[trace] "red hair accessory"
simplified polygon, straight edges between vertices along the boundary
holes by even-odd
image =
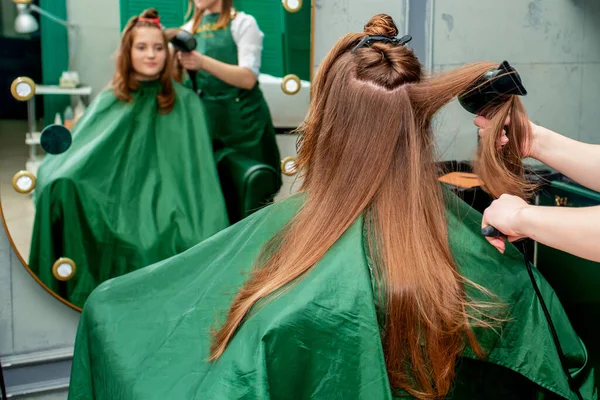
[[[137,21],[154,23],[156,25],[160,28],[162,27],[160,23],[160,17],[154,18],[149,18],[139,17]]]

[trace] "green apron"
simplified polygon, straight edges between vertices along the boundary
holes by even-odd
[[[273,167],[276,171],[280,171],[280,156],[275,137],[275,131],[268,106],[259,87],[258,80],[252,89],[248,90],[232,86],[204,71],[199,71],[196,79],[200,95],[207,111],[207,120],[212,138],[215,151],[215,158],[217,163],[227,154],[232,151],[236,151]],[[197,51],[205,55],[227,64],[238,65],[237,47],[231,32],[231,22],[226,28],[215,30],[214,25],[218,20],[220,13],[204,16],[195,35],[198,42]]]
[[[175,106],[169,114],[158,114],[156,96],[160,88],[160,81],[147,82],[134,94],[131,102],[119,101],[111,89],[100,93],[74,128],[72,146],[63,155],[46,155],[40,166],[35,194],[36,210],[29,263],[30,270],[51,290],[76,306],[81,308],[92,290],[104,281],[146,266],[180,253],[228,226],[228,219],[205,122],[202,104],[194,94],[179,84],[175,84]],[[77,264],[74,278],[65,282],[57,280],[52,272],[53,263],[60,257],[69,257]]]
[[[355,222],[307,275],[271,301],[255,309],[245,320],[220,358],[214,362],[208,362],[211,332],[218,318],[222,320],[236,292],[243,283],[265,243],[295,215],[303,200],[300,194],[259,211],[184,253],[155,265],[105,283],[92,294],[83,311],[77,335],[70,384],[69,400],[205,399],[216,400],[244,399],[275,400],[332,399],[388,400],[394,398],[387,376],[362,217]],[[475,333],[488,355],[487,361],[478,361],[468,349],[459,362],[455,384],[450,398],[458,400],[484,399],[489,400],[559,398],[576,400],[565,377],[545,319],[518,251],[510,244],[503,256],[480,235],[481,215],[453,195],[448,199],[447,214],[450,245],[460,273],[467,278],[490,289],[507,308],[510,318],[494,332],[477,329]],[[587,361],[586,348],[579,339],[552,289],[540,274],[534,273],[553,319],[572,375],[585,400],[597,399],[592,369]],[[474,301],[489,300],[477,292],[473,292]]]

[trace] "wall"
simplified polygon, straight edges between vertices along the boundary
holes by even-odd
[[[480,60],[500,62],[506,59],[518,70],[529,93],[523,100],[527,110],[532,120],[572,138],[600,144],[600,114],[597,110],[600,97],[600,6],[598,0],[505,0],[501,2],[485,0],[431,0],[430,4],[433,21],[432,60],[435,70],[444,70],[469,62]],[[438,120],[437,132],[439,148],[444,159],[470,159],[476,147],[476,129],[472,123],[473,116],[466,113],[456,101],[448,107]]]
[[[314,64],[315,70],[338,39],[347,33],[352,32],[363,32],[363,26],[368,22],[370,17],[378,13],[385,13],[392,16],[401,34],[406,33],[406,20],[408,0],[371,0],[367,1],[355,0],[315,0],[315,27],[314,36],[316,40],[314,51]]]
[[[80,26],[77,38],[77,48],[74,58],[75,70],[79,72],[81,82],[92,86],[94,95],[98,93],[108,85],[114,71],[115,56],[120,40],[120,23],[119,0],[104,0],[100,1],[84,0],[67,0],[67,8],[69,21]]]

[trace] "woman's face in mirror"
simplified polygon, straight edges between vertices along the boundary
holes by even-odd
[[[164,43],[163,34],[161,29],[152,27],[138,27],[133,33],[133,41],[131,51],[132,68],[141,80],[157,79],[165,66],[167,55],[167,50]]]

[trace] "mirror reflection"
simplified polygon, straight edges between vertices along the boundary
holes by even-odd
[[[11,241],[28,270],[41,284],[71,306],[80,309],[92,291],[103,282],[179,254],[262,208],[286,191],[285,178],[294,174],[294,138],[281,135],[297,128],[307,112],[311,70],[311,3],[275,0],[258,4],[250,0],[185,1],[165,11],[144,0],[121,8],[121,28],[119,41],[107,39],[103,47],[117,49],[105,85],[88,85],[86,71],[98,61],[93,59],[76,62],[67,52],[55,56],[69,58],[68,71],[56,71],[50,85],[16,73],[10,88],[14,108],[20,112],[16,119],[4,114],[0,122],[0,198],[4,222]],[[28,18],[71,32],[78,26],[71,21],[47,21],[37,6],[19,4],[19,19]],[[50,45],[30,22],[25,30],[21,29],[23,41],[38,35],[42,48]],[[85,38],[79,38],[78,48],[85,47]]]

